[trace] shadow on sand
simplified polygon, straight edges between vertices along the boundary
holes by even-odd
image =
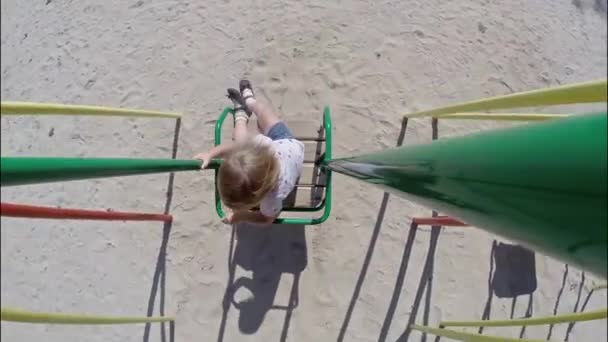
[[[431,228],[431,237],[424,267],[416,293],[415,298],[405,331],[398,337],[398,341],[407,341],[411,332],[409,326],[415,322],[420,305],[424,295],[423,324],[428,324],[429,312],[431,306],[433,273],[436,248],[441,229],[438,225]],[[398,305],[409,263],[410,257],[418,228],[416,224],[411,224],[407,236],[397,277],[389,306],[382,325],[378,341],[386,341],[393,318]],[[343,341],[355,306],[365,279],[383,221],[390,194],[384,193],[380,208],[365,258],[338,337],[337,341]],[[396,146],[402,146],[408,121],[404,118]],[[432,134],[433,140],[438,139],[438,120],[432,119]],[[423,335],[424,342],[427,335]],[[434,211],[433,216],[438,215]]]
[[[168,242],[172,226],[172,222],[166,222],[163,226],[163,234],[155,268],[147,309],[147,316],[153,316],[154,312],[154,307],[157,295],[159,293],[159,315],[164,316],[165,303],[166,265],[166,254]],[[166,198],[164,209],[164,213],[169,214],[173,195],[174,173],[170,173],[167,187]],[[178,147],[180,127],[181,127],[181,119],[177,119],[174,130],[174,137],[172,147],[172,159],[176,159]],[[162,342],[167,341],[166,322],[158,323],[160,326],[160,336]],[[150,338],[151,323],[147,323],[144,328],[143,341],[148,342]],[[174,342],[175,326],[174,322],[169,322],[169,341]]]
[[[280,341],[286,341],[293,311],[298,305],[298,286],[301,273],[307,266],[307,250],[304,225],[280,225],[264,226],[249,224],[240,224],[233,227],[231,238],[228,264],[229,276],[222,304],[223,312],[218,335],[218,341],[223,341],[230,307],[234,307],[239,313],[238,324],[240,332],[244,334],[254,334],[259,329],[263,322],[266,314],[269,310],[285,310],[285,316]],[[275,297],[282,274],[292,274],[293,280],[288,303],[281,305],[274,305]],[[250,277],[239,277],[235,279],[237,266],[242,270],[252,272]]]
[[[490,258],[490,269],[488,277],[488,296],[481,319],[486,320],[490,319],[491,310],[493,297],[504,298],[512,298],[510,315],[509,319],[519,318],[514,316],[517,300],[519,296],[528,295],[528,301],[527,307],[524,317],[526,318],[531,317],[533,313],[533,294],[537,287],[537,281],[535,263],[535,253],[521,246],[503,243],[493,240]],[[519,337],[523,339],[527,327],[523,326],[520,331]],[[479,327],[478,333],[483,333],[483,327]]]
[[[390,194],[385,192],[382,199],[377,217],[365,257],[350,301],[337,339],[338,342],[343,341],[353,312],[368,270],[383,221]],[[402,122],[400,133],[397,142],[397,146],[401,146],[404,139],[408,121],[406,117]]]

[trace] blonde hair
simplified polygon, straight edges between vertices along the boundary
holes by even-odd
[[[218,177],[218,187],[220,195],[225,205],[234,210],[247,210],[259,205],[263,198],[276,187],[278,180],[280,168],[278,161],[274,156],[274,152],[269,145],[257,144],[249,140],[227,155],[219,168]]]

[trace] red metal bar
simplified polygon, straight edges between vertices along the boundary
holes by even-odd
[[[413,218],[413,223],[419,225],[447,226],[464,227],[469,226],[469,225],[460,221],[455,219],[448,216],[439,216],[435,217],[419,217]]]
[[[0,205],[0,216],[36,218],[59,219],[76,219],[99,220],[145,221],[158,221],[167,222],[172,220],[172,216],[167,214],[134,213],[128,212],[109,211],[59,208],[7,203],[2,202]]]

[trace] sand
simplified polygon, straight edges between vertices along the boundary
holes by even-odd
[[[606,1],[581,0],[488,2],[484,1],[253,1],[248,3],[225,0],[195,1],[1,1],[1,100],[71,103],[178,111],[185,113],[179,128],[177,158],[188,158],[212,145],[214,121],[227,103],[223,93],[245,75],[287,118],[318,118],[324,105],[331,105],[334,121],[334,156],[343,156],[395,146],[403,113],[475,98],[602,78],[606,75]],[[2,201],[53,206],[160,212],[167,206],[176,219],[171,228],[158,223],[60,221],[1,218],[1,304],[35,310],[119,315],[174,314],[178,318],[174,331],[175,341],[325,341],[420,340],[422,335],[405,329],[410,321],[436,326],[443,319],[482,319],[485,311],[494,319],[598,309],[606,304],[606,291],[597,291],[584,303],[597,278],[536,252],[515,277],[524,282],[518,296],[501,298],[489,288],[492,242],[509,242],[474,228],[451,228],[433,232],[428,227],[410,230],[411,217],[431,214],[429,209],[344,176],[335,176],[333,216],[324,224],[314,227],[234,228],[220,223],[214,211],[211,173],[176,173],[171,185],[169,174],[2,188]],[[22,116],[2,118],[1,155],[171,158],[176,125],[175,120],[111,118]],[[1,323],[1,338],[10,341],[164,341],[169,339],[169,326],[56,326]],[[525,328],[524,337],[576,341],[606,340],[606,321],[576,324],[569,334],[567,324]],[[439,123],[440,139],[506,126],[500,123],[444,120]],[[410,120],[405,137],[405,145],[431,142],[430,119]],[[483,333],[517,337],[523,332],[518,328],[495,328]],[[567,107],[564,112],[586,111],[587,107]]]

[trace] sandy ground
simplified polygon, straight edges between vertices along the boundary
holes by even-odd
[[[606,1],[581,0],[455,1],[253,1],[248,3],[225,0],[198,1],[15,1],[1,0],[2,100],[93,104],[184,112],[179,131],[177,158],[188,158],[212,145],[214,121],[225,104],[224,90],[244,75],[288,118],[318,118],[325,103],[331,105],[335,126],[335,157],[394,146],[399,135],[401,114],[457,101],[606,77]],[[428,209],[343,176],[335,176],[333,217],[317,227],[277,227],[263,231],[249,227],[234,230],[218,221],[213,206],[213,179],[209,173],[177,173],[171,185],[169,174],[2,188],[2,201],[46,205],[162,212],[167,205],[176,220],[170,228],[158,223],[118,223],[1,219],[1,305],[45,311],[76,312],[119,315],[176,314],[175,341],[325,341],[420,340],[421,335],[406,329],[410,321],[437,325],[440,320],[521,317],[527,313],[538,316],[599,308],[606,303],[606,292],[598,291],[586,300],[596,279],[549,257],[527,253],[512,280],[521,283],[517,293],[504,293],[508,281],[496,274],[493,288],[488,285],[493,272],[504,272],[504,266],[490,264],[493,241],[509,243],[475,228],[454,228],[432,231],[428,228],[408,229],[412,216],[431,214]],[[176,125],[175,120],[38,116],[2,118],[2,155],[171,158]],[[170,339],[168,326],[55,326],[2,323],[1,338],[10,341],[162,341]],[[576,324],[568,334],[568,326],[488,329],[483,332],[504,336],[577,341],[606,340],[606,321]],[[439,138],[470,133],[502,126],[486,122],[439,122]],[[405,145],[432,141],[430,119],[410,120],[405,139]]]

